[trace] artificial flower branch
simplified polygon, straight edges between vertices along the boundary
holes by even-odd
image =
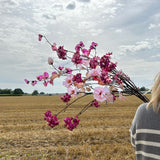
[[[116,70],[117,65],[117,61],[116,63],[111,62],[111,57],[112,53],[106,53],[101,57],[97,56],[96,46],[97,48],[98,44],[93,41],[88,49],[84,48],[85,46],[82,41],[78,43],[75,47],[75,51],[71,51],[64,49],[64,46],[57,47],[55,42],[53,44],[44,36],[39,33],[39,41],[41,41],[43,37],[51,47],[53,51],[57,53],[58,59],[65,60],[70,60],[77,68],[68,68],[63,66],[55,67],[53,58],[49,57],[48,60],[48,64],[52,66],[54,70],[53,71],[50,76],[46,71],[42,75],[36,76],[37,80],[28,81],[30,80],[24,79],[27,84],[31,83],[33,86],[42,81],[44,86],[46,87],[50,84],[53,85],[54,79],[62,77],[66,77],[62,84],[67,88],[67,93],[59,98],[67,105],[56,114],[52,115],[50,111],[46,111],[44,119],[47,121],[49,126],[53,128],[58,125],[60,121],[56,118],[59,114],[66,111],[68,107],[75,103],[80,99],[84,97],[89,94],[93,95],[94,99],[87,103],[75,117],[66,117],[64,120],[65,124],[64,126],[71,131],[77,127],[80,121],[78,118],[81,114],[85,112],[88,108],[92,106],[99,107],[101,102],[112,103],[118,98],[120,100],[126,100],[126,97],[123,96],[123,93],[136,96],[145,102],[149,101],[147,97],[141,94],[137,86],[132,82],[128,76],[121,71]],[[73,53],[72,57],[68,56],[68,53]],[[94,50],[94,56],[90,54]],[[69,102],[73,97],[73,101],[69,103]],[[81,70],[86,71],[82,73],[81,74]],[[76,97],[79,93],[80,97]]]

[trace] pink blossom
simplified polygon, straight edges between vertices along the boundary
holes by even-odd
[[[50,75],[46,72],[44,72],[43,77],[45,79],[47,79],[49,76]]]
[[[50,56],[48,59],[48,63],[49,65],[53,65],[53,60]]]
[[[97,87],[94,89],[94,93],[93,94],[95,99],[98,101],[102,102],[106,100],[106,92],[107,94],[106,88],[101,87]]]
[[[111,80],[109,76],[108,77],[108,72],[107,72],[104,70],[102,70],[101,74],[100,79],[103,83],[108,85],[109,84],[111,83]]]
[[[72,82],[73,75],[68,75],[64,82],[63,83],[64,86],[68,88],[69,87],[72,85],[73,81]]]
[[[99,107],[101,105],[99,105],[97,100],[95,99],[91,104],[91,106]]]
[[[106,101],[110,103],[113,103],[114,102],[114,98],[112,94],[107,94],[106,97]]]
[[[35,80],[31,82],[31,85],[34,86],[37,84],[37,81]]]
[[[82,60],[82,64],[87,67],[89,64],[89,59],[86,58],[82,56],[80,56]],[[80,63],[80,65],[81,65],[81,64]]]
[[[69,96],[70,94],[72,98],[75,98],[77,94],[78,90],[75,86],[75,88],[70,87],[67,89]]]
[[[66,73],[71,74],[73,70],[70,68],[65,68],[66,72]]]
[[[72,80],[77,83],[78,83],[82,82],[81,73],[77,73],[77,74],[73,76]]]
[[[84,49],[82,49],[82,53],[86,56],[89,56],[91,50],[89,49],[90,50]]]
[[[58,73],[54,71],[53,73],[52,71],[52,75],[56,74]]]
[[[112,55],[112,52],[108,52],[108,53],[105,54],[108,55],[110,55],[108,56]]]
[[[59,58],[60,59],[64,60],[68,58],[66,58],[67,51],[62,47],[64,46],[59,46],[58,51],[57,49],[57,54]]]
[[[98,44],[94,42],[93,41],[90,47],[90,49],[95,49]]]
[[[24,79],[25,83],[28,84],[29,84],[29,81],[26,79]]]
[[[104,70],[108,71],[108,67],[110,62],[110,56],[106,55],[105,55],[101,57],[100,62],[100,67]]]
[[[58,68],[59,70],[63,70],[65,68],[60,66]]]
[[[72,58],[72,62],[77,65],[78,64],[82,64],[82,59],[79,52],[78,52],[74,53],[74,54]]]
[[[96,56],[95,56],[91,59],[90,60],[89,65],[90,63],[90,68],[94,69],[99,65],[100,61],[100,57]]]
[[[53,80],[49,80],[48,79],[47,84],[50,83],[52,86],[53,84]]]
[[[37,80],[41,81],[43,79],[43,75],[39,75],[38,77],[37,75]]]
[[[64,120],[65,124],[64,126],[71,131],[76,128],[80,121],[81,120],[77,118],[79,117],[74,117],[68,118],[70,117],[66,117]]]
[[[43,35],[39,34],[38,37],[40,42],[42,39]]]
[[[118,63],[115,63],[111,62],[109,66],[109,72],[110,72],[116,68],[117,64]]]
[[[122,101],[126,101],[127,99],[125,96],[124,97],[120,91],[119,93],[119,100]]]
[[[43,85],[46,87],[47,87],[48,83],[48,81],[44,81]]]
[[[88,76],[98,76],[98,78],[101,74],[101,69],[98,65],[95,69],[91,69],[88,74]]]
[[[58,120],[56,116],[52,116],[51,113],[51,111],[46,111],[44,119],[45,120],[47,121],[49,126],[52,128],[59,124],[60,121]]]
[[[57,51],[56,43],[53,43],[52,48],[53,51]]]
[[[82,47],[84,47],[84,45],[82,41],[80,41],[79,44],[77,44],[75,48],[76,52],[79,52]]]
[[[65,95],[60,97],[62,101],[67,103],[68,102],[70,101],[71,95],[70,96],[67,92]]]

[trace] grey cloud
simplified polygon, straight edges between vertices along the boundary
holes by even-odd
[[[90,0],[78,0],[76,1],[83,2],[90,2]]]
[[[66,8],[71,10],[75,9],[76,5],[74,1],[70,2],[66,7]]]
[[[56,16],[54,15],[43,14],[42,16],[45,18],[51,20],[49,19],[53,19],[56,20]]]
[[[52,8],[63,9],[63,5],[61,4],[54,4]]]
[[[12,5],[17,5],[17,3],[15,1],[11,0],[2,0],[1,2],[2,6],[3,4],[6,5],[6,4],[9,5],[14,6]]]

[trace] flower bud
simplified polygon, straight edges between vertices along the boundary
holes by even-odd
[[[48,63],[49,65],[53,65],[53,60],[50,56],[48,59]]]

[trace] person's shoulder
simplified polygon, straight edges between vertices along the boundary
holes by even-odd
[[[143,113],[147,111],[146,106],[147,108],[147,103],[142,103],[144,104],[139,105],[137,109],[137,114]]]

